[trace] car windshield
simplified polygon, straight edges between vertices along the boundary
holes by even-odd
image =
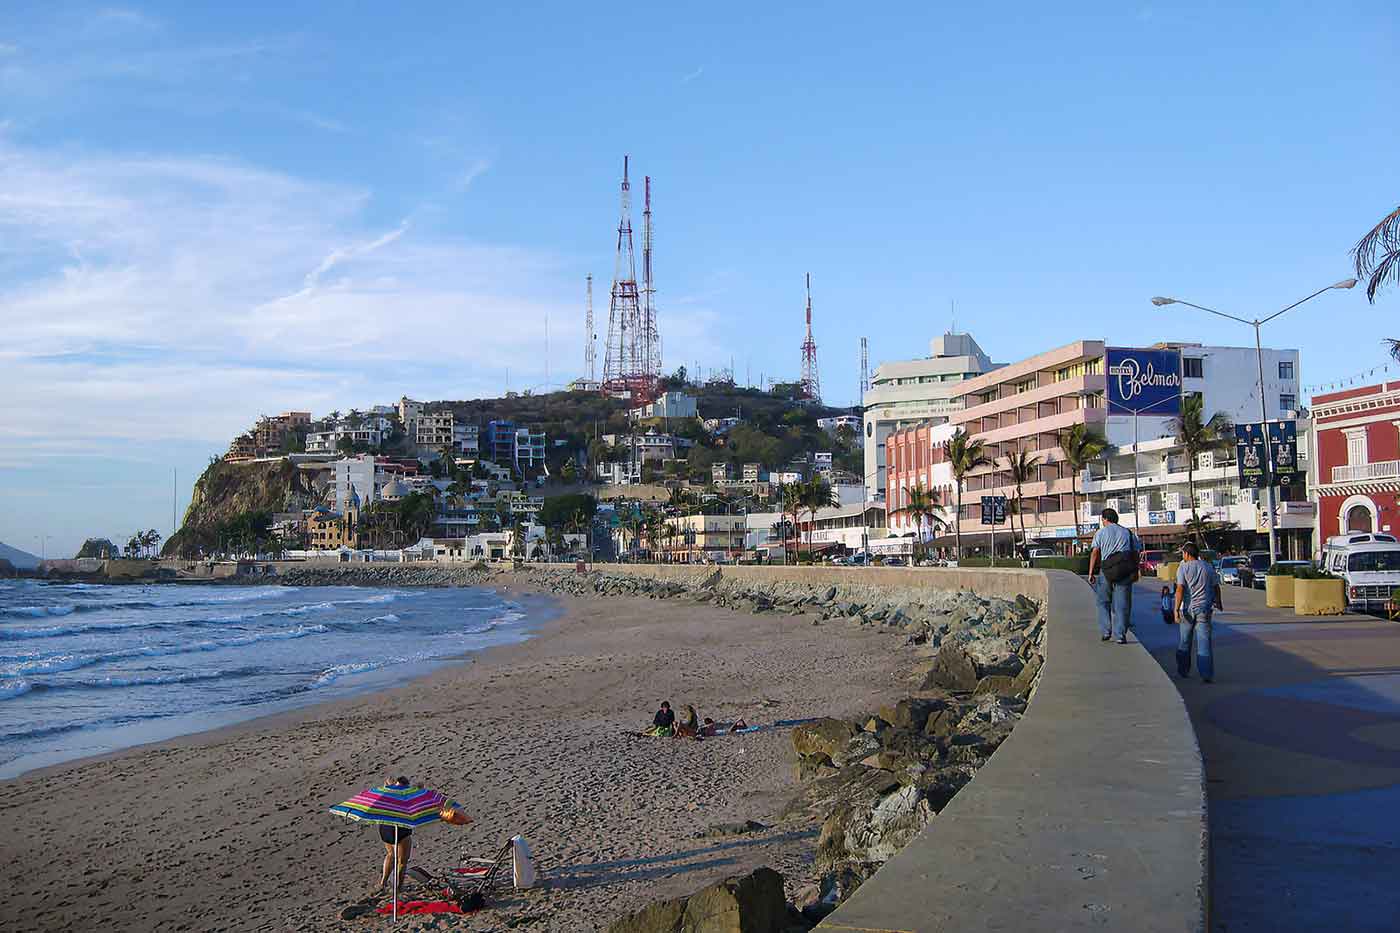
[[[1384,571],[1400,571],[1400,551],[1381,551],[1353,554],[1348,558],[1348,570],[1365,572]]]
[[[1260,571],[1267,570],[1271,563],[1269,555],[1265,554],[1252,554],[1249,558],[1249,562],[1252,569]]]
[[[1222,559],[1221,564],[1222,568],[1236,568],[1244,563],[1244,559],[1237,557],[1229,557]]]

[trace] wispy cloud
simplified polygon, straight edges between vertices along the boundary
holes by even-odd
[[[704,72],[704,67],[700,66],[693,71],[684,75],[681,79],[681,83],[689,83],[701,77]]]
[[[454,188],[459,192],[467,190],[476,179],[489,170],[490,164],[486,159],[477,159],[472,162],[459,174],[454,183]]]

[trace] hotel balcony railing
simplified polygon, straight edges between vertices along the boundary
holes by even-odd
[[[1332,483],[1338,483],[1352,481],[1400,477],[1400,460],[1391,460],[1370,463],[1333,467],[1332,472]]]

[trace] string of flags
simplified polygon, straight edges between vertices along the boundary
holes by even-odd
[[[1364,385],[1379,374],[1384,380],[1389,378],[1391,364],[1379,364],[1366,370],[1333,381],[1305,386],[1304,391],[1309,394],[1343,389],[1351,386]]]

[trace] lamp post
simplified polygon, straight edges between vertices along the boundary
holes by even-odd
[[[1354,278],[1348,278],[1322,288],[1307,296],[1264,318],[1250,320],[1176,298],[1158,296],[1151,299],[1153,305],[1160,307],[1175,304],[1181,304],[1250,326],[1254,329],[1256,344],[1256,354],[1261,422],[1261,431],[1266,431],[1267,417],[1261,335],[1261,327],[1289,311],[1329,290],[1337,289],[1342,290],[1353,288],[1358,280]],[[1271,472],[1266,478],[1268,509],[1269,559],[1271,563],[1278,559],[1276,502]]]

